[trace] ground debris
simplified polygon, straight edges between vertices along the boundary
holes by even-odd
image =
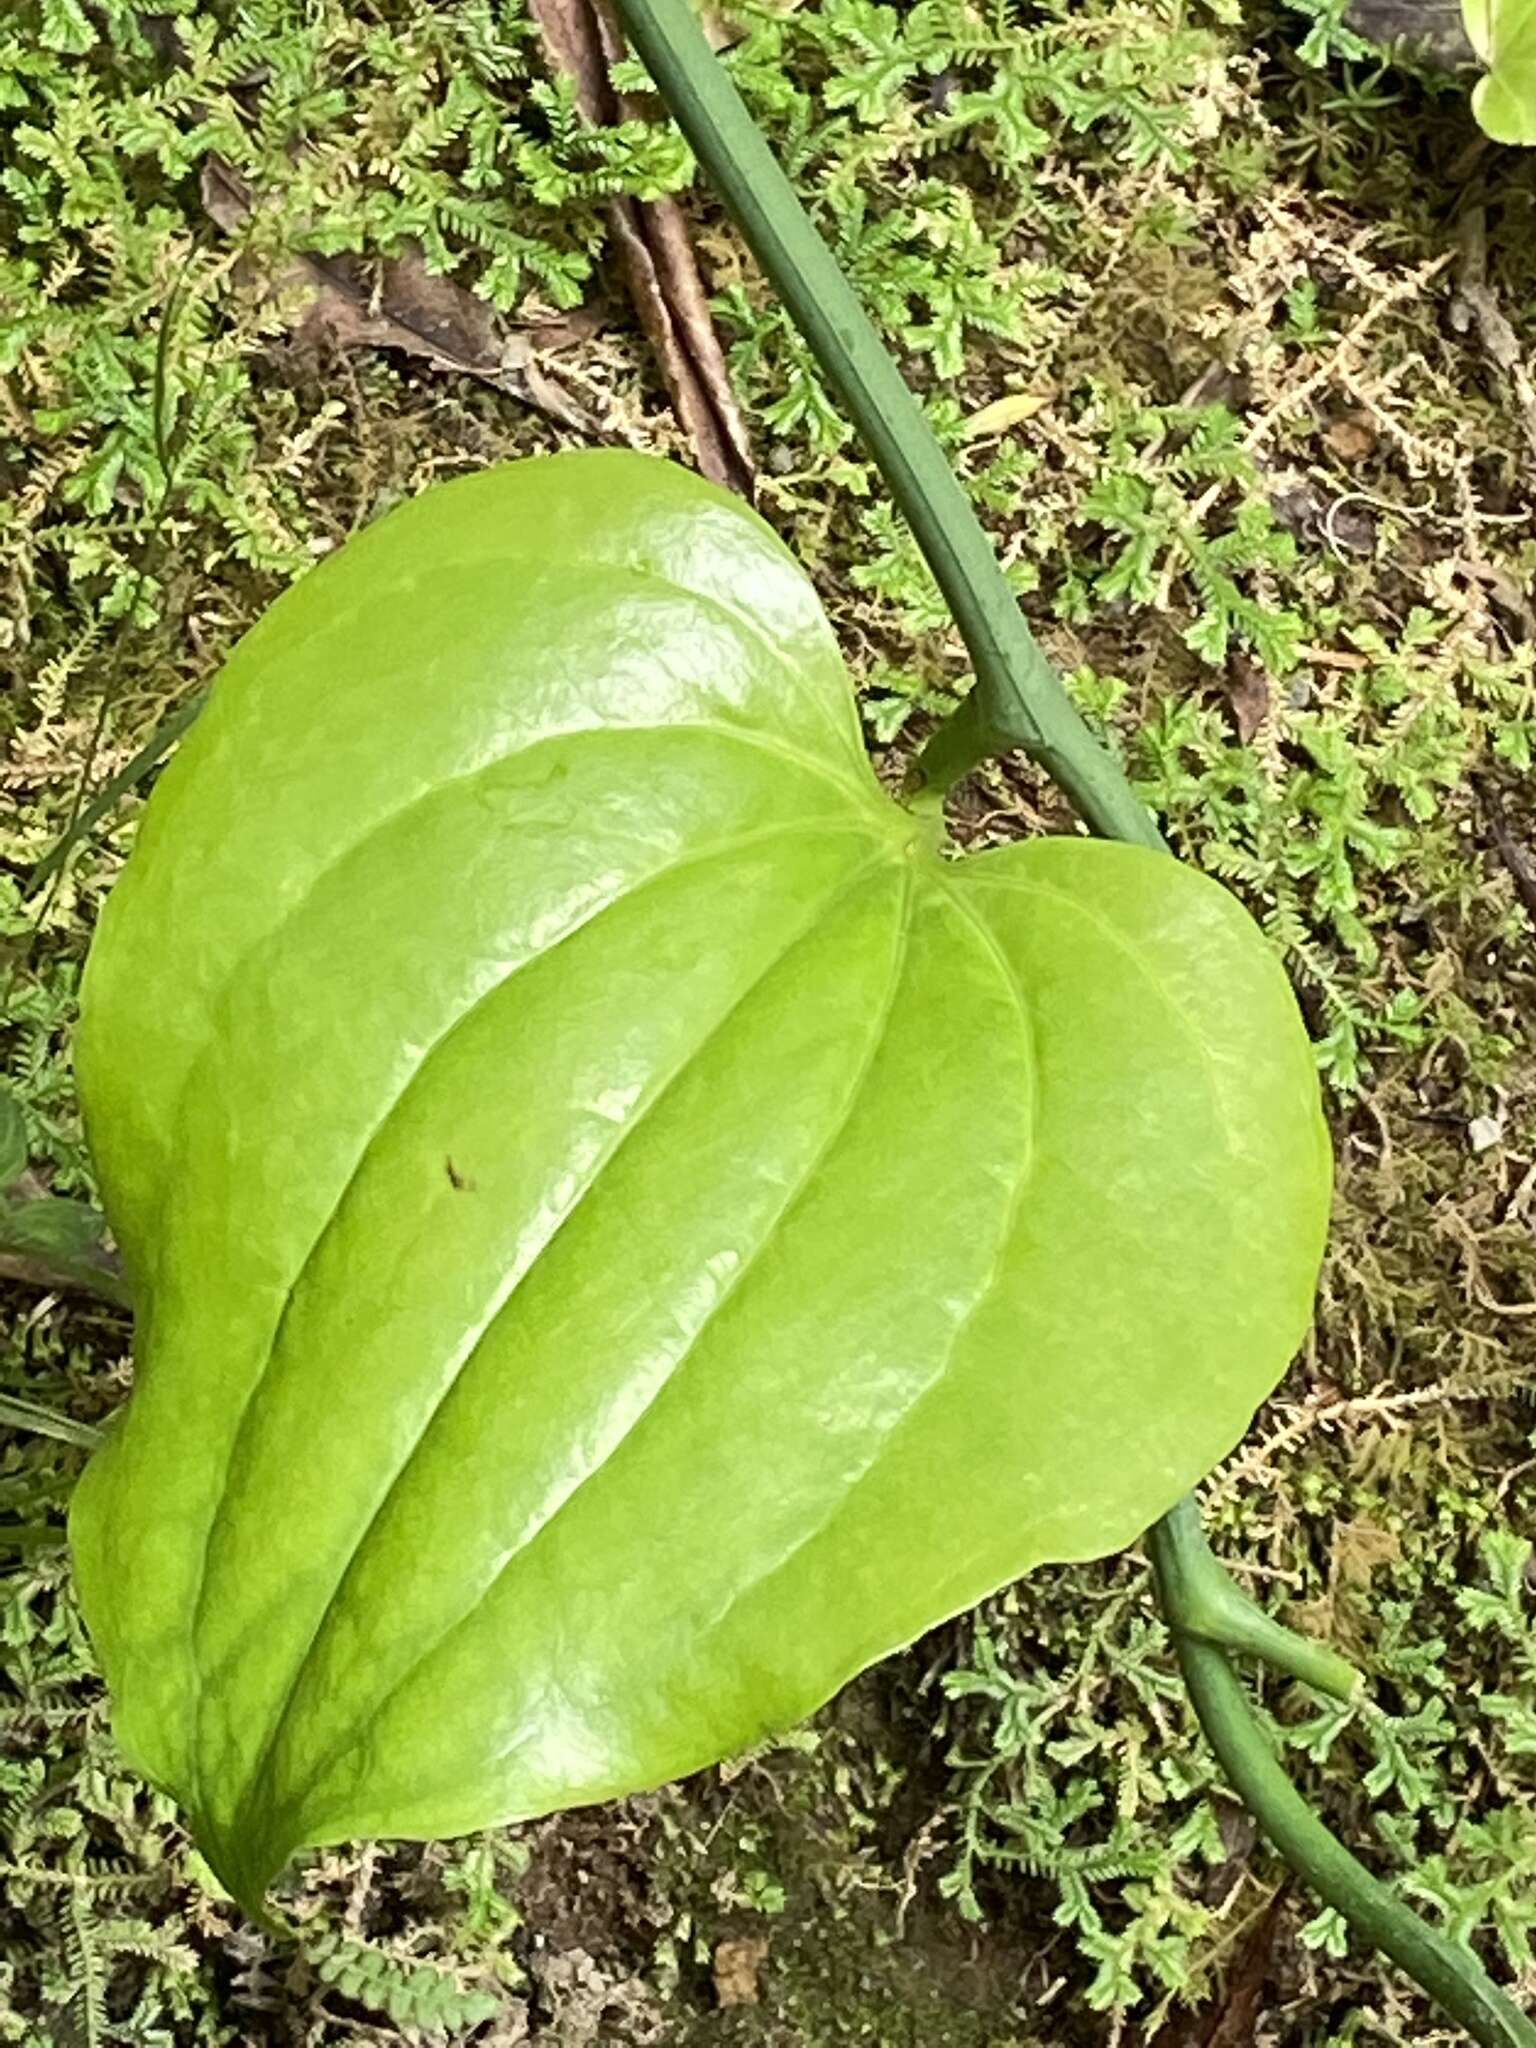
[[[712,1961],[712,1980],[718,2004],[723,2008],[751,2006],[761,2002],[760,1973],[769,1951],[769,1942],[761,1937],[721,1940],[716,1946]]]
[[[1239,740],[1245,745],[1251,741],[1269,717],[1270,693],[1267,675],[1261,664],[1237,649],[1228,656],[1225,693],[1231,711],[1233,726]]]
[[[704,476],[752,498],[754,471],[748,441],[681,208],[671,197],[642,200],[620,195],[609,203],[609,219],[637,316],[655,354],[675,410]],[[554,64],[574,81],[578,106],[587,121],[600,126],[639,115],[639,105],[613,90],[608,67],[626,52],[620,32],[604,0],[529,0]]]
[[[664,2041],[666,2023],[652,1989],[638,1976],[618,1975],[580,1947],[565,1950],[543,1962],[538,1973],[544,2000],[550,2007],[562,2048],[612,2048],[621,2040],[630,2048],[649,2048]]]
[[[589,309],[523,328],[508,328],[485,302],[456,282],[431,271],[419,246],[410,243],[397,256],[367,265],[355,258],[299,253],[262,284],[267,296],[295,305],[294,335],[299,341],[341,348],[381,348],[422,359],[438,369],[468,375],[516,394],[563,425],[591,434],[600,426],[557,382],[540,360],[591,336],[601,317]],[[203,162],[202,202],[210,218],[227,233],[239,233],[266,202],[225,158],[213,153]]]
[[[1367,38],[1385,46],[1403,46],[1445,66],[1472,65],[1477,58],[1467,33],[1459,0],[1350,0],[1346,12],[1349,23]]]
[[[1460,223],[1462,262],[1456,290],[1450,309],[1451,324],[1459,332],[1475,331],[1490,360],[1509,381],[1531,450],[1536,455],[1536,388],[1516,331],[1487,278],[1487,234],[1486,211],[1481,205],[1468,208]]]
[[[1478,782],[1477,790],[1495,849],[1513,882],[1517,893],[1529,916],[1536,922],[1536,859],[1514,834],[1499,791],[1491,779],[1485,777]]]
[[[1159,2036],[1152,2048],[1258,2048],[1261,2039],[1260,2023],[1265,2017],[1266,1991],[1284,1914],[1285,1892],[1277,1891],[1238,1949],[1217,2001],[1184,2019]]]

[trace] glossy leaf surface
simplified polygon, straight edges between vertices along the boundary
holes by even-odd
[[[1309,1049],[1284,977],[1246,914],[1220,887],[1151,852],[1062,838],[947,861],[871,775],[841,660],[809,583],[761,521],[673,466],[605,451],[522,463],[439,488],[381,521],[279,601],[237,651],[152,801],[89,964],[80,1082],[108,1206],[141,1305],[137,1391],[78,1494],[73,1529],[83,1594],[129,1754],[184,1801],[215,1867],[251,1900],[296,1846],[363,1834],[446,1834],[651,1785],[804,1716],[856,1670],[1041,1560],[1090,1557],[1126,1544],[1233,1445],[1305,1331],[1328,1206],[1328,1157]]]
[[[1536,0],[1463,0],[1463,14],[1468,36],[1487,71],[1474,91],[1473,108],[1479,123],[1495,141],[1536,147]]]

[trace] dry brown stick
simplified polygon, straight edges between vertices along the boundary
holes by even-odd
[[[1536,861],[1512,834],[1498,791],[1485,777],[1477,781],[1475,788],[1488,823],[1495,848],[1514,883],[1516,891],[1528,914],[1536,922]]]
[[[1516,334],[1487,278],[1486,209],[1480,205],[1469,207],[1460,221],[1461,268],[1451,309],[1452,323],[1461,332],[1474,327],[1488,357],[1512,386],[1525,436],[1532,452],[1536,454],[1536,386]]]
[[[632,302],[654,352],[674,408],[704,475],[751,498],[754,466],[682,209],[669,197],[645,201],[620,196],[609,203],[609,216]],[[602,126],[638,115],[638,105],[613,91],[609,65],[624,52],[624,40],[604,0],[529,0],[554,64],[573,80],[579,112],[593,125]]]

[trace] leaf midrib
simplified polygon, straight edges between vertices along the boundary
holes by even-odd
[[[901,866],[901,852],[887,842],[871,858],[840,879],[782,947],[660,1083],[642,1109],[623,1126],[553,1230],[481,1324],[462,1360],[377,1500],[362,1531],[339,1568],[331,1593],[305,1648],[297,1660],[251,1774],[242,1808],[255,1819],[261,1782],[287,1721],[307,1668],[344,1593],[346,1583],[373,1530],[414,1459],[438,1415],[471,1366],[483,1343],[553,1242],[597,1186],[615,1158],[715,1038],[766,985],[799,946],[819,929],[833,909],[883,865]],[[667,869],[705,864],[725,849],[717,847],[684,863],[674,863]],[[200,1714],[194,1725],[194,1770],[200,1760]],[[209,1673],[199,1677],[199,1709],[208,1689]],[[199,1614],[207,1591],[206,1577],[200,1584]],[[778,833],[746,835],[750,839],[785,835]],[[860,826],[841,825],[843,831],[859,831]],[[625,901],[637,892],[625,891]]]
[[[630,903],[646,890],[689,870],[750,847],[798,835],[864,833],[861,822],[836,817],[787,821],[713,842],[666,861],[577,918],[549,942],[523,957],[456,1015],[424,1049],[384,1111],[368,1129],[351,1168],[286,1288],[260,1365],[242,1403],[231,1436],[213,1511],[205,1535],[192,1600],[188,1653],[196,1701],[191,1738],[193,1775],[200,1803],[205,1795],[200,1768],[203,1699],[215,1672],[203,1670],[198,1649],[210,1592],[209,1565],[230,1497],[229,1482],[237,1466],[296,1299],[366,1163],[431,1062],[475,1016],[525,970],[547,961],[564,945],[590,929],[609,912]]]
[[[286,1802],[287,1810],[299,1815],[308,1796],[336,1760],[366,1735],[417,1673],[455,1632],[468,1624],[494,1592],[508,1570],[521,1561],[577,1494],[606,1468],[656,1410],[663,1397],[675,1389],[684,1370],[696,1356],[710,1328],[752,1274],[846,1134],[885,1043],[896,1010],[908,956],[915,877],[910,867],[898,911],[891,971],[885,995],[843,1103],[803,1172],[744,1260],[644,1406],[602,1456],[550,1510],[499,1567],[468,1608],[439,1632],[373,1706],[338,1738]]]

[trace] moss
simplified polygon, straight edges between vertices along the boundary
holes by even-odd
[[[1332,1633],[1369,1671],[1374,1707],[1349,1718],[1264,1682],[1288,1759],[1344,1833],[1386,1870],[1417,1864],[1431,1915],[1479,1922],[1489,1962],[1528,1994],[1530,1622],[1520,1547],[1532,1526],[1536,1105],[1530,940],[1533,418],[1492,305],[1527,364],[1536,345],[1536,162],[1479,147],[1459,88],[1348,54],[1331,1],[1274,11],[1129,0],[1013,7],[1029,62],[1007,61],[987,10],[814,0],[746,9],[737,76],[904,357],[1057,657],[1190,856],[1230,880],[1264,919],[1297,984],[1327,1069],[1341,1181],[1315,1340],[1211,1494],[1216,1539],[1248,1582],[1294,1621]],[[1186,2040],[1184,2006],[1213,1998],[1260,1928],[1262,2038],[1280,2048],[1434,2038],[1424,2005],[1292,1891],[1212,1780],[1135,1557],[1038,1575],[855,1686],[802,1740],[628,1807],[469,1842],[316,1857],[286,1895],[298,1945],[276,1945],[212,1896],[168,1806],[115,1760],[58,1547],[75,1452],[8,1436],[1,1445],[0,2042],[395,2042],[422,2011],[459,2014],[438,2039],[1036,2048]],[[460,283],[487,282],[515,326],[604,262],[604,190],[678,184],[687,169],[669,137],[583,138],[548,85],[520,3],[185,1],[143,28],[135,7],[24,4],[0,30],[0,578],[6,589],[1,917],[7,950],[6,1048],[41,1181],[88,1190],[67,1057],[79,960],[136,813],[130,798],[91,834],[57,891],[27,898],[22,879],[91,787],[208,678],[231,641],[314,556],[430,478],[571,438],[526,400],[400,357],[312,349],[266,284],[326,233],[384,261],[411,203]],[[808,360],[706,197],[690,203],[760,462],[760,502],[811,565],[862,682],[868,727],[887,773],[964,685],[964,661],[930,583]],[[126,1333],[110,1314],[16,1292],[0,1355],[0,1385],[101,1420],[124,1394]],[[614,310],[550,369],[612,438],[676,453],[682,446],[640,342]],[[1067,822],[1039,775],[1010,761],[959,795],[956,828],[974,842]],[[199,175],[216,147],[271,194],[235,261],[203,212]],[[720,2008],[715,1967],[722,1942],[761,1943],[758,2004]]]

